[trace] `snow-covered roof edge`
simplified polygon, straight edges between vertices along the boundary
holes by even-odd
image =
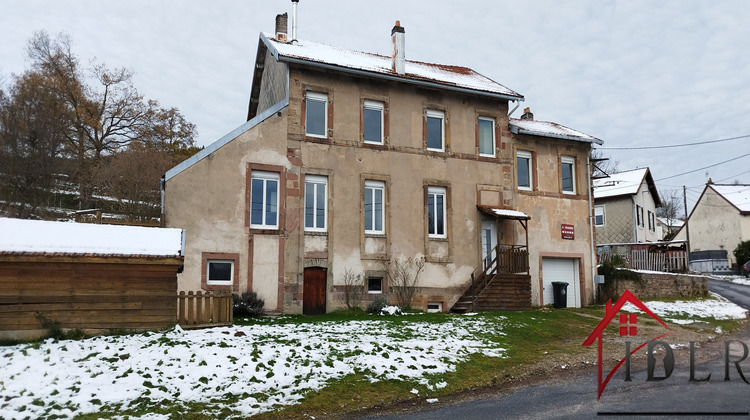
[[[524,96],[491,79],[469,68],[464,68],[486,79],[503,88],[506,92],[494,92],[486,90],[447,84],[436,79],[432,81],[421,78],[413,78],[393,73],[387,73],[373,69],[364,69],[344,63],[337,63],[332,60],[328,61],[320,61],[302,57],[296,57],[281,53],[276,46],[277,42],[272,35],[261,32],[260,38],[264,45],[269,49],[276,60],[303,64],[326,69],[350,73],[372,78],[378,78],[430,87],[486,96],[514,101],[524,101]],[[411,60],[406,60],[406,64],[444,67],[448,66]],[[374,57],[379,55],[351,50],[338,47],[328,46],[329,47],[352,52],[353,53],[370,55]],[[304,42],[313,42],[300,40]]]
[[[529,120],[525,120],[510,118],[509,123],[511,132],[515,134],[523,134],[562,139],[590,143],[595,143],[599,145],[603,144],[602,140],[554,122]]]
[[[750,215],[750,185],[744,184],[712,184],[706,184],[709,187],[734,207],[743,215]],[[741,195],[740,193],[745,193]]]
[[[0,218],[0,255],[107,256],[140,257],[157,257],[174,258],[184,256],[184,233],[183,229],[116,225],[95,224]]]
[[[267,109],[253,118],[244,123],[221,138],[212,143],[194,155],[167,171],[164,176],[164,180],[167,181],[193,165],[217,150],[239,136],[262,122],[266,119],[280,111],[288,105],[288,91],[287,96],[282,100]]]

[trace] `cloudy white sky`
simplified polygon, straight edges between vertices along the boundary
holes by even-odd
[[[374,53],[390,54],[390,29],[398,18],[406,30],[406,58],[469,67],[524,95],[526,100],[512,116],[518,117],[527,105],[538,120],[555,121],[605,140],[604,147],[641,147],[682,144],[750,135],[750,1],[659,0],[493,1],[466,0],[400,1],[389,0],[367,1],[300,0],[298,38]],[[25,45],[35,30],[69,33],[74,43],[74,50],[84,63],[94,57],[112,67],[127,66],[135,71],[135,85],[146,98],[159,100],[163,106],[176,107],[198,127],[200,145],[208,145],[245,121],[259,31],[273,32],[275,14],[293,11],[290,0],[147,1],[75,0],[0,0],[0,78],[7,82],[26,68]],[[624,169],[649,166],[661,192],[688,187],[688,202],[697,199],[708,177],[717,182],[750,182],[750,136],[736,140],[681,148],[636,150],[602,150]],[[744,155],[734,161],[702,169]]]

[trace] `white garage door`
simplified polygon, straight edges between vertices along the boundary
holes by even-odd
[[[568,283],[567,290],[567,307],[580,307],[579,273],[578,272],[578,259],[554,258],[542,258],[543,298],[543,304],[553,304],[554,299],[552,282],[564,282]]]

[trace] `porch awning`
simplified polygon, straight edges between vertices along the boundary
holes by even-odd
[[[499,218],[517,220],[530,220],[530,216],[520,211],[515,210],[501,207],[493,207],[489,206],[477,205],[477,208],[481,211],[494,217]]]

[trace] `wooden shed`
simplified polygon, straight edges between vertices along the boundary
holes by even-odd
[[[138,330],[165,328],[177,322],[177,274],[183,264],[182,247],[182,230],[157,228],[36,221],[0,218],[0,338],[13,339],[26,339],[44,335],[48,330],[42,325],[51,322],[63,329],[79,329],[92,332],[117,329]]]

